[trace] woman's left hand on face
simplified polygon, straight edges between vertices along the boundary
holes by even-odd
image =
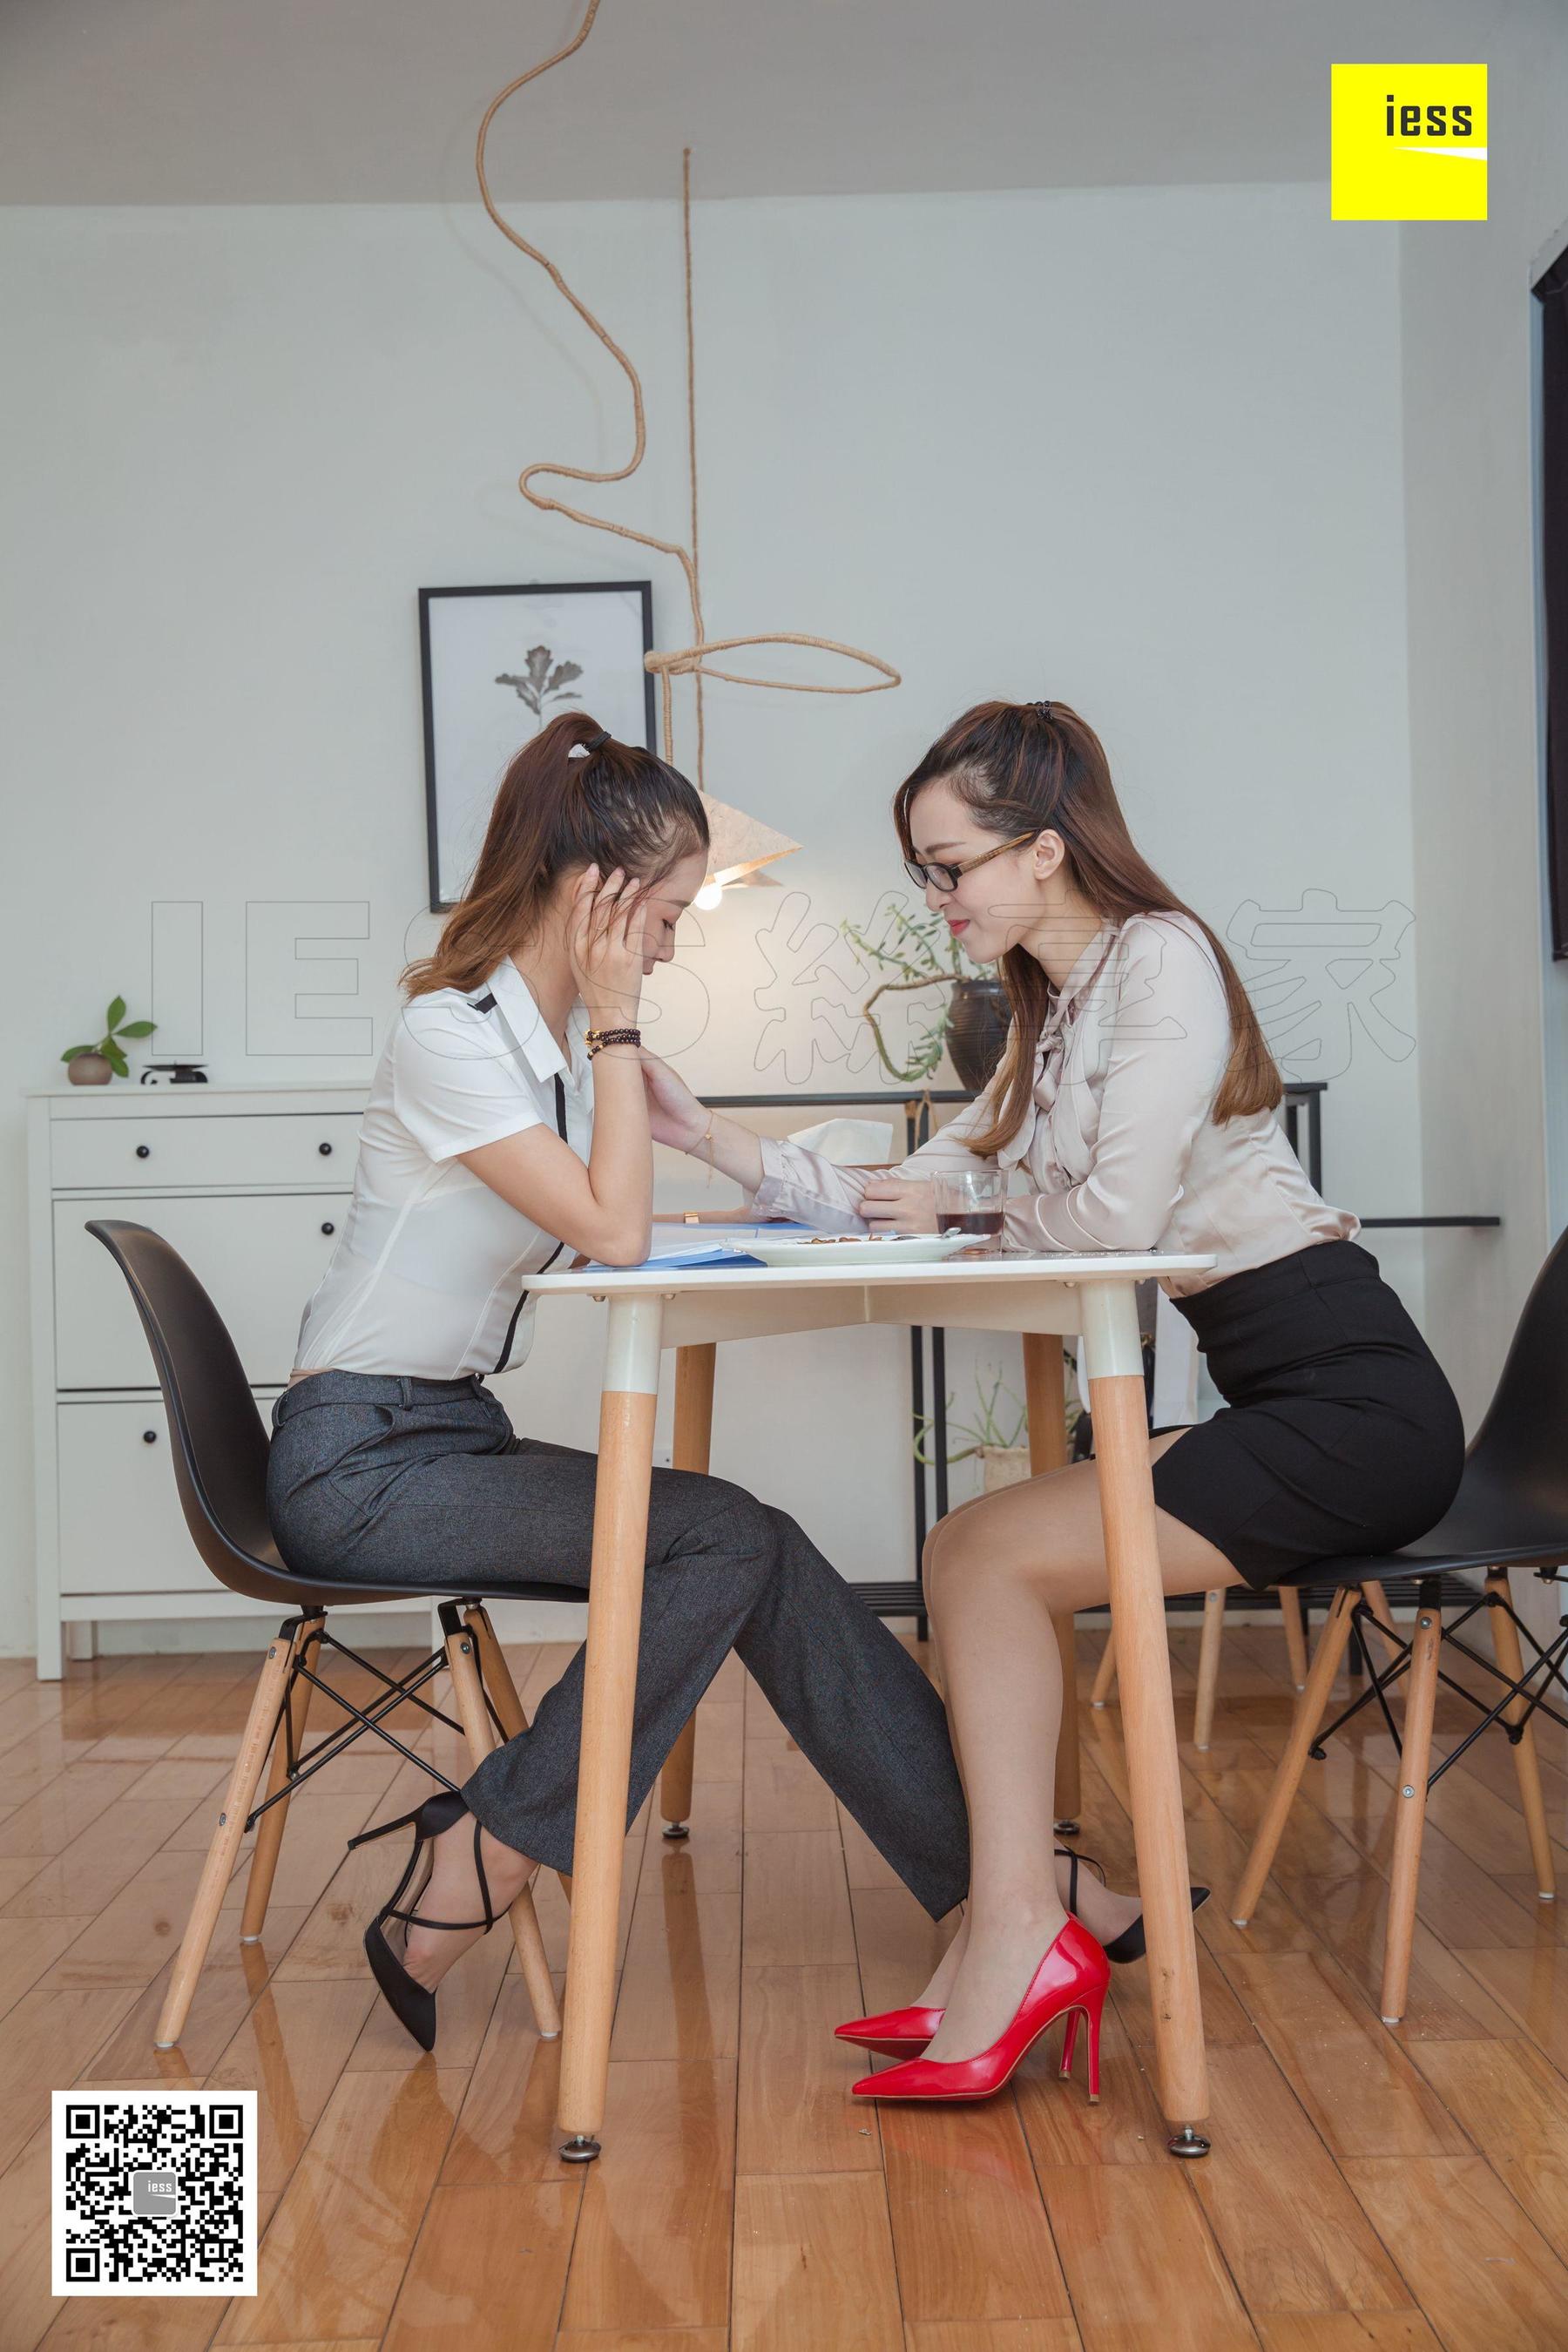
[[[933,1182],[876,1175],[868,1181],[860,1202],[860,1213],[873,1232],[900,1234],[934,1234],[939,1230],[936,1209],[936,1191]]]

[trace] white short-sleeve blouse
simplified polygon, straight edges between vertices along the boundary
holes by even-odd
[[[478,989],[434,991],[402,1006],[377,1066],[361,1129],[352,1202],[327,1270],[304,1308],[293,1370],[327,1369],[441,1379],[496,1373],[525,1359],[534,1319],[526,1280],[557,1256],[563,1246],[460,1163],[456,1155],[542,1122],[552,1126],[586,1161],[592,1142],[593,1080],[585,1048],[586,1009],[579,1001],[567,1024],[570,1060],[564,1059],[524,978],[509,956]]]
[[[991,1122],[998,1079],[898,1168],[898,1174],[926,1181],[951,1168],[999,1163],[1016,1189],[1005,1209],[1005,1239],[1034,1250],[1154,1249],[1215,1255],[1213,1272],[1161,1278],[1169,1296],[1181,1297],[1321,1241],[1354,1238],[1360,1220],[1324,1202],[1301,1169],[1273,1110],[1215,1123],[1211,1111],[1233,1045],[1219,962],[1200,926],[1174,911],[1104,923],[1068,973],[1037,1043],[1032,1101],[1018,1132],[997,1154],[980,1160],[964,1140]],[[760,1213],[784,1213],[828,1231],[864,1230],[858,1205],[868,1177],[785,1140],[762,1137],[763,1180],[747,1202]]]

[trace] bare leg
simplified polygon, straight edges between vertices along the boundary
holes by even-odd
[[[456,1960],[482,1935],[483,1906],[474,1859],[473,1821],[465,1814],[433,1841],[431,1874],[423,1894],[406,1906],[436,1918],[479,1922],[473,1929],[465,1932],[408,1927],[405,1966],[419,1983],[433,1990]],[[492,1908],[500,1922],[540,1865],[480,1829],[480,1851]]]
[[[967,2057],[990,2045],[1016,2011],[1039,1960],[1065,1922],[1054,1850],[1054,1765],[1061,1705],[1059,1660],[1051,1615],[1105,1604],[1107,1585],[1095,1465],[1085,1462],[980,1498],[942,1521],[929,1550],[927,1594],[971,1823],[971,1883],[962,1952],[946,1984],[947,1955],[931,1999],[945,2005],[943,2022],[927,2054],[936,2060]],[[1242,1581],[1217,1549],[1167,1514],[1157,1513],[1163,1585],[1168,1593],[1205,1591]],[[1115,1933],[1114,1913],[1090,1895],[1080,1875],[1080,1914],[1091,1932]],[[1186,1433],[1175,1430],[1150,1442],[1155,1458]],[[1137,1911],[1135,1899],[1115,1898],[1121,1926]]]
[[[1069,1908],[1100,1941],[1111,1941],[1141,1915],[1142,1904],[1137,1894],[1121,1894],[1102,1883],[1087,1864],[1079,1865],[1075,1888],[1071,1857],[1053,1853],[1057,1891],[1065,1913]],[[917,2006],[944,2006],[967,1948],[970,1913],[967,1902],[961,1908],[960,1921],[926,1989],[918,1996]],[[923,1555],[923,1575],[934,1577],[937,1539],[950,1540],[954,1522],[985,1497],[976,1496],[944,1517],[928,1537]],[[948,1708],[950,1735],[961,1782],[964,1781],[962,1735],[952,1707]],[[940,1686],[945,1687],[939,1627],[933,1619],[929,1625],[929,1645],[934,1655]]]

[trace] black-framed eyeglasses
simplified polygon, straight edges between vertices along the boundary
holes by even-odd
[[[961,877],[1009,850],[1018,847],[1037,837],[1035,830],[1006,841],[963,863],[925,862],[910,858],[903,859],[905,871],[917,887],[923,889],[931,884],[943,893],[954,890]]]

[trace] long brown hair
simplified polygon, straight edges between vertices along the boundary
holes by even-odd
[[[686,856],[710,846],[703,801],[685,776],[641,746],[616,741],[586,713],[570,710],[558,715],[510,761],[496,796],[480,852],[466,893],[449,913],[434,952],[405,966],[399,979],[410,999],[446,986],[466,991],[484,981],[504,957],[536,930],[553,886],[562,874],[596,862],[603,877],[617,866],[642,880],[658,880]]]
[[[914,798],[928,783],[944,780],[983,828],[1004,838],[1050,829],[1062,836],[1067,878],[1100,914],[1119,924],[1139,914],[1181,913],[1198,925],[1216,955],[1228,1007],[1233,1047],[1212,1108],[1216,1122],[1274,1108],[1283,1097],[1283,1083],[1240,977],[1212,927],[1177,898],[1139,854],[1120,808],[1103,746],[1089,724],[1067,705],[992,701],[974,706],[951,725],[897,790],[892,810],[905,856],[914,855],[909,824]],[[1014,946],[1000,960],[1012,1015],[1007,1052],[993,1086],[997,1108],[989,1130],[965,1138],[976,1153],[994,1152],[1018,1133],[1032,1097],[1036,1046],[1057,994],[1043,967],[1023,946]]]

